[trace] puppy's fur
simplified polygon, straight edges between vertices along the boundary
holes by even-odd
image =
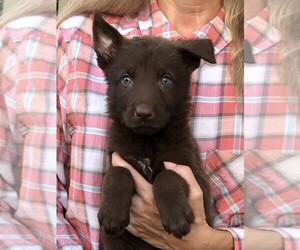
[[[153,186],[154,195],[164,229],[178,238],[181,238],[189,233],[191,225],[194,221],[194,214],[188,203],[189,188],[185,180],[171,170],[165,170],[163,162],[167,161],[189,166],[203,191],[206,216],[207,221],[211,225],[210,204],[210,190],[207,176],[200,166],[200,159],[196,144],[192,137],[188,123],[188,117],[190,109],[189,83],[191,74],[200,64],[200,58],[215,64],[213,46],[210,40],[203,39],[170,41],[156,37],[138,37],[130,40],[122,37],[115,29],[105,22],[99,14],[95,14],[93,26],[94,48],[96,52],[98,65],[104,70],[108,84],[108,113],[112,121],[109,136],[108,151],[110,165],[112,152],[117,152],[138,170]],[[129,220],[129,214],[132,197],[135,192],[134,181],[129,171],[121,167],[111,167],[108,171],[104,182],[102,203],[98,216],[99,221],[103,230],[102,237],[106,249],[111,250],[134,249],[156,249],[140,239],[135,237],[126,230]]]

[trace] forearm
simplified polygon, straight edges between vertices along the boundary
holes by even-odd
[[[211,233],[210,240],[208,243],[207,248],[204,249],[211,250],[232,250],[234,245],[233,237],[231,233],[227,231],[223,231],[210,228],[212,229],[209,230],[213,231]]]
[[[184,249],[195,250],[232,250],[234,244],[233,237],[231,233],[227,231],[213,229],[206,224],[201,225],[193,224],[191,231],[188,235],[180,239],[175,238],[173,235],[169,235],[163,232],[162,234],[164,237],[163,241],[165,242],[164,249],[173,250],[180,250]]]
[[[250,249],[261,250],[270,250],[268,249],[277,250],[282,250],[283,248],[283,239],[280,234],[274,231],[266,230],[258,230],[249,228],[245,228],[245,249],[252,250]]]

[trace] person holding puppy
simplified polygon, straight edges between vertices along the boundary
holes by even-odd
[[[158,248],[165,249],[242,249],[243,229],[243,162],[241,154],[243,149],[242,118],[242,105],[238,97],[243,95],[242,75],[243,35],[243,1],[214,0],[188,1],[177,0],[169,1],[164,0],[136,1],[120,1],[116,2],[108,1],[92,0],[88,1],[70,1],[59,17],[60,26],[58,32],[58,115],[59,119],[58,142],[58,215],[57,238],[59,248],[75,246],[79,249],[99,249],[100,227],[96,218],[101,202],[101,188],[106,166],[105,149],[107,130],[109,123],[106,113],[105,93],[107,88],[103,72],[98,69],[93,48],[92,27],[93,11],[102,12],[105,20],[117,29],[124,36],[128,38],[147,35],[163,37],[167,39],[178,39],[207,38],[213,41],[217,64],[213,65],[205,62],[193,73],[191,90],[192,102],[192,128],[199,147],[199,151],[205,167],[211,178],[215,209],[214,229],[206,223],[203,206],[202,191],[197,184],[188,166],[166,163],[164,168],[173,170],[184,178],[190,186],[190,196],[189,201],[196,217],[190,233],[180,240],[169,234],[162,227],[153,196],[152,186],[115,152],[112,159],[114,166],[123,166],[129,169],[135,181],[137,192],[133,199],[129,226],[127,228],[131,233]]]

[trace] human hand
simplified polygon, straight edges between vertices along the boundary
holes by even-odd
[[[112,165],[126,167],[131,173],[134,180],[137,194],[133,196],[131,209],[130,210],[130,223],[127,230],[137,237],[160,249],[216,249],[233,249],[232,237],[230,233],[212,229],[206,222],[203,201],[203,194],[190,168],[183,165],[178,165],[169,162],[165,162],[165,168],[174,171],[186,180],[190,189],[189,199],[188,201],[194,212],[195,218],[194,224],[192,224],[190,233],[181,239],[179,239],[168,233],[163,228],[156,204],[151,184],[146,181],[133,167],[121,158],[118,154],[114,153],[112,157]],[[217,238],[219,242],[215,242]]]

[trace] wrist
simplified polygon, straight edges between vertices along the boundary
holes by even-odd
[[[173,241],[169,242],[170,248],[166,248],[171,249],[179,250],[187,248],[193,250],[233,250],[234,243],[232,234],[228,231],[218,230],[212,228],[207,224],[205,223],[194,230],[188,235],[179,241]]]
[[[206,247],[200,249],[213,250],[233,250],[234,243],[232,234],[229,232],[224,230],[220,230],[214,229],[210,227],[207,224],[207,235],[202,239],[206,242],[203,242],[203,246],[205,246]]]
[[[249,249],[264,250],[270,249],[275,250],[280,250],[284,249],[284,244],[282,236],[277,232],[273,231],[265,230],[260,230],[249,228],[247,228],[249,227],[245,228],[245,239],[244,244],[245,242],[245,248]]]

